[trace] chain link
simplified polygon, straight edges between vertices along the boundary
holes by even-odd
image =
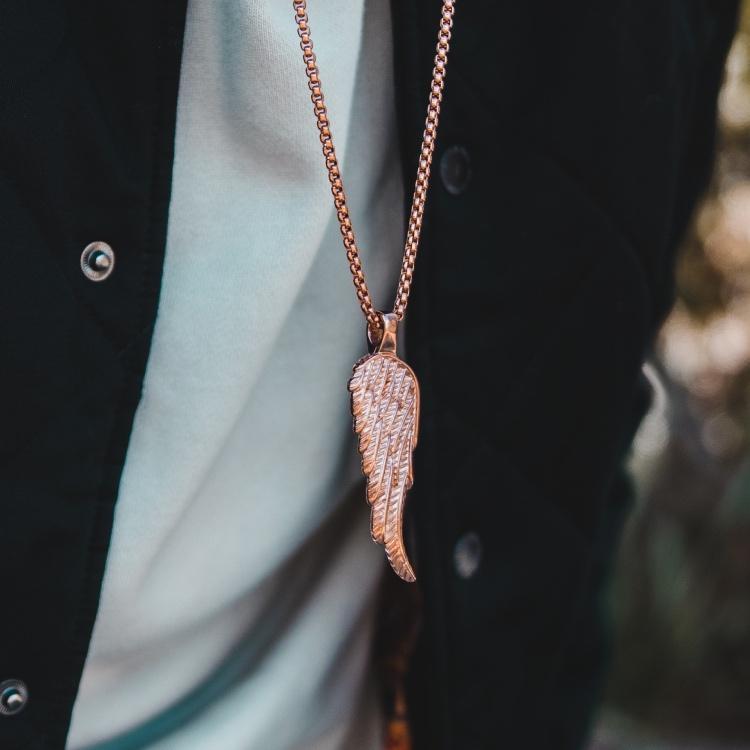
[[[381,315],[373,305],[366,282],[350,217],[338,162],[332,138],[331,129],[320,80],[320,74],[311,38],[306,0],[293,0],[298,33],[321,144],[347,259],[359,302],[368,324],[373,340],[378,341],[383,329]],[[410,214],[401,270],[393,312],[399,320],[403,319],[408,302],[422,226],[443,92],[453,20],[455,0],[443,0],[427,113],[418,163],[417,175]]]

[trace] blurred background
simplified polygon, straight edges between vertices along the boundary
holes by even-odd
[[[645,369],[657,392],[654,404],[635,441],[631,462],[638,489],[638,503],[625,531],[609,596],[614,618],[615,652],[604,706],[590,750],[750,749],[750,0],[745,0],[739,31],[728,58],[726,78],[719,102],[719,140],[714,178],[683,245],[677,273],[678,302],[661,333],[653,357]]]

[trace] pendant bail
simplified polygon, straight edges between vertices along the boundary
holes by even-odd
[[[397,354],[397,332],[399,320],[397,315],[392,312],[386,313],[378,311],[382,324],[382,331],[379,340],[374,340],[370,326],[367,327],[367,334],[370,352],[373,353],[377,352]]]

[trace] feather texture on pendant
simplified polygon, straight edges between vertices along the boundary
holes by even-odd
[[[394,571],[405,581],[414,582],[416,577],[408,558],[403,539],[403,520],[406,495],[413,482],[412,453],[417,444],[419,411],[419,387],[414,371],[393,353],[381,351],[363,358],[355,365],[353,376],[349,382],[355,431],[358,437],[363,472],[367,479],[367,499],[371,507],[371,532],[374,542],[384,545],[387,557]]]

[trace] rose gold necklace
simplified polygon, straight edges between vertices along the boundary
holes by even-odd
[[[375,309],[367,287],[350,218],[321,84],[319,71],[311,37],[306,0],[293,0],[296,22],[323,153],[346,254],[360,306],[365,316],[371,352],[355,364],[349,386],[355,431],[358,436],[363,472],[367,479],[367,499],[371,507],[371,533],[374,541],[383,545],[392,568],[403,579],[413,583],[415,575],[407,556],[403,538],[403,514],[406,494],[413,482],[412,454],[417,442],[419,414],[419,386],[414,371],[397,356],[397,325],[404,317],[411,288],[429,181],[445,78],[454,12],[455,0],[443,0],[428,107],[398,288],[392,312],[384,313]]]

